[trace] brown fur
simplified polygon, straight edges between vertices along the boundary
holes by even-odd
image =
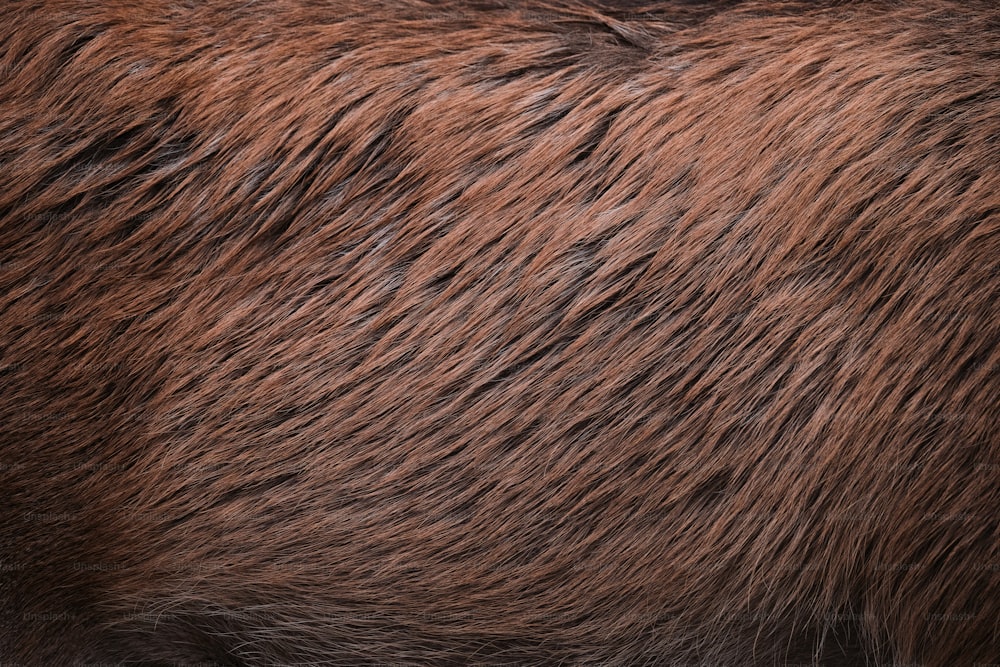
[[[370,665],[664,665],[891,664],[968,667],[1000,661],[1000,312],[1000,12],[992,2],[662,3],[495,2],[117,1],[5,2],[0,23],[0,493],[0,662],[42,666],[87,662]]]

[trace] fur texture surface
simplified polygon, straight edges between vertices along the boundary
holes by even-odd
[[[84,663],[262,665],[904,665],[972,667],[1000,662],[1000,10],[993,2],[661,2],[657,3],[345,1],[13,0],[0,11],[0,663],[29,666]]]

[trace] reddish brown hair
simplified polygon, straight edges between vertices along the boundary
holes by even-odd
[[[528,2],[55,1],[7,1],[0,12],[0,641],[0,662],[35,666],[81,662],[374,665],[658,665],[895,664],[972,667],[1000,656],[1000,407],[1000,11],[993,2],[682,2],[587,4],[573,0]]]

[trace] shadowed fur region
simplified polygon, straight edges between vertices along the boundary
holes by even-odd
[[[0,656],[2,665],[437,666],[860,666],[981,667],[1000,662],[1000,11],[991,1],[653,2],[382,0],[7,0],[0,9]]]

